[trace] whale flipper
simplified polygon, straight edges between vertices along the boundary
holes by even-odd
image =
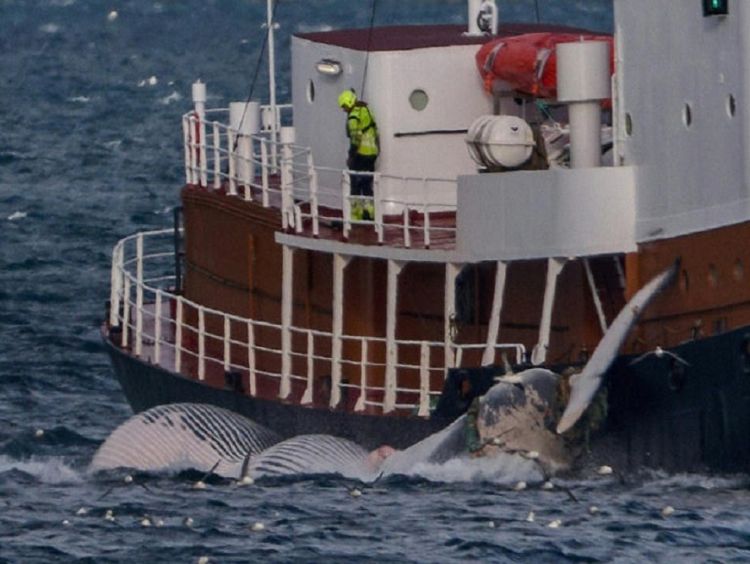
[[[655,277],[639,290],[623,308],[612,323],[581,373],[571,377],[571,392],[569,401],[557,427],[557,433],[563,433],[572,427],[578,420],[588,407],[601,385],[604,375],[616,357],[620,348],[640,314],[652,299],[671,282],[679,267],[679,262],[675,262],[671,267]]]
[[[161,405],[135,415],[115,429],[95,454],[90,466],[90,471],[96,471],[124,467],[145,471],[179,470],[192,469],[205,472],[213,468],[216,474],[226,477],[237,477],[248,453],[256,454],[278,442],[280,438],[276,433],[238,414],[215,406],[203,404],[182,403]]]

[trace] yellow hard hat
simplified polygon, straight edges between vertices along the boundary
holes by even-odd
[[[348,108],[353,106],[357,102],[357,98],[355,93],[351,89],[347,89],[340,94],[338,98],[338,105],[343,108]]]

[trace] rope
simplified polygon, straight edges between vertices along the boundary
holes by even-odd
[[[370,52],[375,17],[377,4],[377,0],[373,0],[372,5],[369,26],[368,36],[366,50],[366,58],[363,73],[362,83],[360,91],[360,96],[364,95],[364,92],[366,81]]]
[[[535,4],[536,16],[537,24],[540,24],[540,15],[539,4],[538,0],[535,0]]]
[[[256,64],[248,96],[245,102],[242,116],[240,120],[239,128],[241,129],[245,119],[248,105],[252,98],[262,64],[268,42],[269,35],[271,31],[269,27],[263,37],[263,40]],[[276,11],[282,0],[276,0],[273,6],[271,17],[271,25],[274,24]],[[231,152],[234,153],[236,151],[239,140],[239,136],[237,136],[234,141],[233,147]]]

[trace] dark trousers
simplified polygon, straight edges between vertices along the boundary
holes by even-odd
[[[365,175],[351,174],[351,195],[373,196],[373,175]],[[377,156],[367,156],[356,154],[350,157],[348,165],[351,170],[356,171],[361,171],[374,172]]]

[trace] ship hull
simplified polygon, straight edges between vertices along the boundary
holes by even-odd
[[[451,419],[408,417],[388,417],[353,413],[345,411],[312,408],[256,398],[227,389],[219,389],[188,378],[147,362],[112,344],[106,337],[104,341],[117,378],[131,408],[137,413],[161,404],[188,402],[209,404],[228,409],[240,414],[275,431],[285,438],[306,434],[329,434],[349,439],[371,450],[382,445],[389,445],[395,448],[404,448],[445,427]]]
[[[591,461],[611,463],[631,471],[646,467],[663,469],[671,472],[698,471],[738,472],[750,469],[750,326],[721,335],[689,342],[672,349],[687,365],[669,356],[650,355],[635,363],[635,356],[620,356],[611,368],[608,384],[608,417],[605,434],[591,443]],[[123,392],[134,411],[139,412],[161,404],[184,402],[207,403],[235,411],[288,437],[302,434],[321,433],[345,437],[371,449],[386,444],[402,449],[445,427],[451,418],[393,417],[314,408],[255,398],[226,389],[217,389],[147,362],[114,345],[105,337],[105,345]]]

